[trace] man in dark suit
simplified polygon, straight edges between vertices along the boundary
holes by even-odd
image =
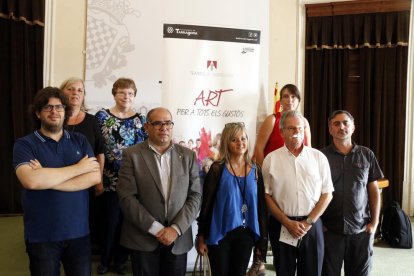
[[[190,224],[196,219],[201,203],[201,190],[199,182],[197,160],[195,152],[172,142],[173,123],[171,114],[166,108],[155,108],[148,113],[145,129],[148,134],[148,140],[124,150],[121,168],[119,172],[118,188],[117,190],[121,206],[125,219],[122,227],[121,244],[131,250],[133,276],[156,275],[186,275],[187,252],[193,247],[193,238]]]

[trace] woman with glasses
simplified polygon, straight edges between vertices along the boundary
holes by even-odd
[[[211,165],[203,186],[203,199],[200,214],[198,220],[198,231],[196,247],[199,254],[208,254],[213,275],[217,276],[224,275],[244,276],[246,271],[253,247],[260,260],[265,261],[267,246],[267,218],[264,194],[264,185],[260,168],[249,159],[249,145],[245,127],[243,123],[228,123],[222,131],[219,153],[217,160]]]
[[[282,110],[268,116],[266,118],[260,128],[257,137],[254,152],[255,159],[258,164],[262,165],[263,161],[267,154],[283,146],[284,142],[279,127],[280,120],[284,112],[292,110],[297,110],[301,99],[301,95],[300,92],[296,86],[292,84],[287,84],[280,90],[280,104]],[[263,263],[254,255],[253,264],[247,275],[252,276],[260,275],[265,273],[265,268]],[[305,117],[305,129],[304,133],[305,137],[304,142],[305,146],[311,146],[311,134],[309,124]],[[269,231],[272,232],[272,223],[273,217],[269,217]],[[270,237],[271,244],[273,245],[275,241]]]
[[[137,113],[133,108],[133,104],[137,93],[137,89],[133,80],[128,78],[120,78],[113,84],[112,93],[115,101],[115,105],[108,109],[102,109],[95,114],[97,120],[104,138],[105,152],[105,164],[103,174],[103,180],[104,192],[102,196],[102,211],[104,216],[103,240],[100,264],[97,269],[97,274],[102,275],[108,272],[111,261],[113,260],[115,272],[122,275],[127,274],[126,262],[128,255],[126,251],[119,243],[120,233],[123,217],[120,209],[116,191],[116,184],[118,180],[118,172],[120,167],[122,155],[122,150],[126,148],[146,140],[147,136],[144,129],[144,123],[147,121],[145,115]]]

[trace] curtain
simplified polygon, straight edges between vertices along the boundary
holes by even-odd
[[[409,24],[409,11],[385,13],[344,15],[315,17],[308,17],[306,25],[305,98],[305,105],[304,114],[310,122],[312,134],[312,142],[316,148],[322,148],[330,143],[327,124],[327,118],[332,111],[339,109],[346,109],[345,102],[355,102],[353,109],[358,111],[355,117],[356,131],[353,138],[357,143],[369,147],[374,151],[386,178],[390,180],[390,186],[384,190],[384,200],[385,204],[391,200],[395,200],[401,203],[404,167],[405,108],[407,71]],[[358,56],[359,64],[359,70],[358,81],[357,91],[351,95],[348,90],[349,80],[349,67],[351,54]],[[356,99],[349,101],[349,97],[356,97]]]
[[[358,99],[360,109],[364,110],[362,119],[360,117],[362,127],[359,133],[359,140],[374,151],[386,178],[390,180],[390,187],[384,190],[384,201],[388,203],[395,200],[401,203],[402,199],[404,172],[404,157],[406,102],[406,95],[408,51],[408,47],[396,47],[393,48],[360,49],[361,67],[361,74],[360,91]]]
[[[305,96],[304,106],[305,104],[304,115],[308,120],[311,128],[312,138],[312,146],[316,148],[320,149],[329,144],[330,138],[328,130],[327,119],[332,111],[338,108],[333,108],[343,106],[343,99],[346,89],[346,76],[349,50],[339,51],[333,51],[324,49],[319,51],[313,51],[310,53],[306,53],[305,60]]]
[[[44,1],[0,0],[0,34],[1,38],[0,49],[0,79],[2,98],[0,102],[0,115],[2,119],[2,133],[0,137],[0,166],[1,170],[0,201],[0,214],[20,213],[22,210],[20,200],[21,186],[16,177],[12,165],[12,153],[14,141],[30,132],[30,126],[27,119],[27,109],[32,100],[34,95],[43,85],[43,63],[44,11],[45,7]]]

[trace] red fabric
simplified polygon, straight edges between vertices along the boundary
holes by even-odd
[[[265,157],[271,152],[283,146],[284,145],[284,141],[279,129],[279,123],[281,118],[281,114],[282,113],[278,112],[276,114],[272,114],[275,116],[275,123],[271,134],[268,140],[264,150],[264,157]]]

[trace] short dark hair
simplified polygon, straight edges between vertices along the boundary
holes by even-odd
[[[300,103],[301,97],[301,95],[299,89],[293,84],[285,84],[280,91],[280,98],[282,98],[283,94],[283,92],[285,89],[291,94],[298,98],[298,99]]]
[[[117,92],[118,89],[126,89],[130,88],[133,89],[134,93],[134,95],[135,97],[137,93],[137,89],[135,83],[132,79],[128,78],[120,78],[114,82],[112,90],[112,94],[115,96]]]
[[[37,117],[36,113],[40,113],[43,106],[48,104],[50,98],[56,98],[60,100],[63,105],[65,105],[65,111],[64,126],[67,122],[72,113],[72,109],[67,99],[62,90],[56,87],[45,87],[37,92],[34,97],[32,104],[29,107],[29,116],[32,122],[33,129],[39,129],[41,125],[40,119]]]
[[[339,114],[344,114],[348,116],[352,122],[353,124],[354,122],[354,117],[350,114],[351,113],[345,110],[336,110],[332,112],[328,119],[328,126],[329,126],[333,118]]]

